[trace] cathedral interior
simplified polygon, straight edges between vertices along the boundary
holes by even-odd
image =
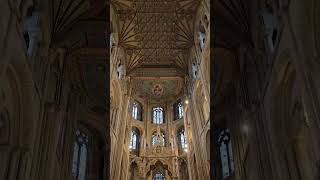
[[[299,180],[320,180],[320,0],[301,1],[295,0],[94,0],[0,0],[0,180]]]

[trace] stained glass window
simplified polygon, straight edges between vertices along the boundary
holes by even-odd
[[[86,176],[86,169],[88,150],[88,136],[82,132],[79,131],[79,129],[76,133],[76,140],[74,144],[73,158],[72,169],[72,173],[74,177],[78,180],[85,180]]]
[[[163,124],[164,122],[164,115],[163,108],[161,107],[154,107],[153,110],[153,121],[151,121],[155,124]]]

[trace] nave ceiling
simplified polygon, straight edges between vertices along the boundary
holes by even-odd
[[[158,99],[162,97],[174,96],[178,94],[177,90],[181,91],[181,86],[184,82],[184,78],[189,72],[188,61],[190,60],[191,50],[195,43],[194,33],[195,29],[195,22],[196,12],[200,2],[199,0],[111,0],[111,6],[115,11],[118,17],[118,36],[119,40],[118,44],[124,51],[126,55],[124,59],[126,70],[126,75],[132,77],[137,83],[135,91],[138,96],[149,97]],[[153,86],[158,83],[164,90],[163,95],[154,97],[153,91]]]

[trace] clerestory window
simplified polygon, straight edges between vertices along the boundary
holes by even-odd
[[[174,114],[175,120],[180,119],[183,117],[183,105],[180,99],[179,101],[174,104]]]
[[[220,132],[218,141],[219,143],[220,156],[222,171],[222,177],[225,178],[232,176],[234,173],[234,163],[232,151],[232,147],[230,137],[229,129],[225,129]]]
[[[73,176],[78,180],[85,180],[86,178],[86,167],[87,163],[88,147],[88,136],[84,133],[78,130],[77,132],[76,130],[76,140],[74,144],[73,156],[72,171]]]
[[[131,132],[131,138],[129,148],[131,150],[135,150],[133,151],[137,150],[138,144],[138,135],[137,131],[133,129]]]
[[[182,149],[186,151],[187,149],[187,144],[186,139],[185,132],[184,128],[181,128],[178,133],[178,139]]]
[[[153,110],[153,114],[152,123],[155,124],[163,124],[164,122],[164,112],[162,107],[154,107]]]

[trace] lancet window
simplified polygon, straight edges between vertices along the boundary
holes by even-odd
[[[86,167],[87,163],[88,147],[88,136],[84,133],[79,130],[77,131],[76,132],[76,140],[74,144],[73,156],[72,169],[72,173],[74,177],[78,180],[85,180],[86,178]]]
[[[163,124],[164,122],[164,112],[162,107],[154,107],[153,110],[153,116],[152,120],[153,124]]]
[[[225,129],[220,132],[218,141],[219,143],[219,148],[222,171],[222,177],[225,178],[232,176],[234,173],[234,161],[232,151],[232,147],[230,138],[230,134],[229,129]]]

